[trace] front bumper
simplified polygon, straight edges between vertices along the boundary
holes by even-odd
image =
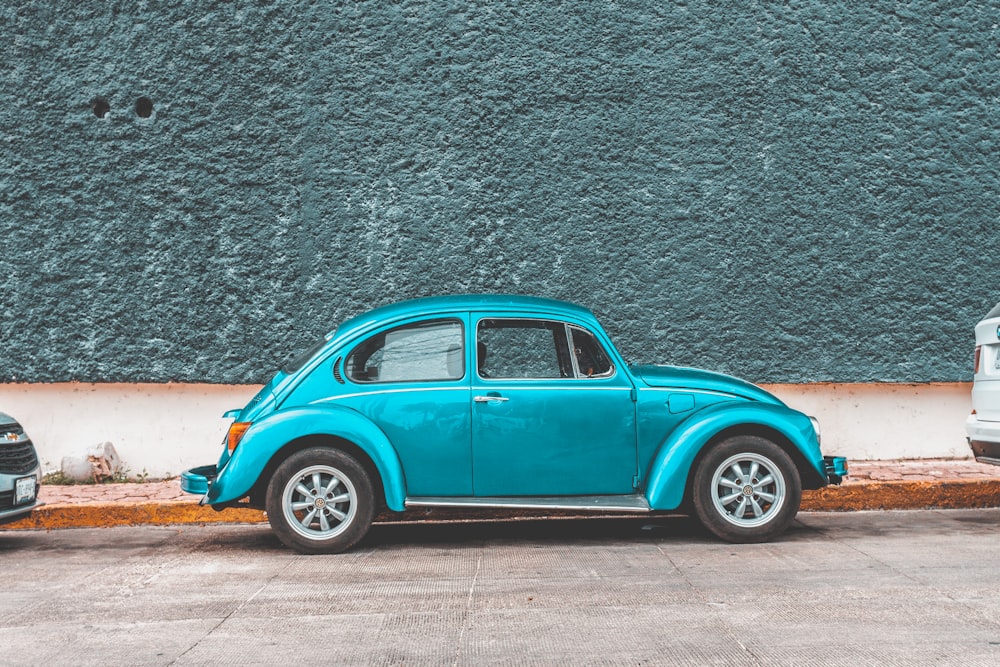
[[[0,524],[6,524],[23,518],[45,504],[37,499],[40,488],[41,475],[37,466],[33,471],[23,474],[17,474],[5,472],[0,474]],[[20,502],[15,504],[17,489],[20,482],[27,481],[33,478],[34,488],[32,494],[23,498]]]
[[[970,447],[977,461],[990,464],[1000,465],[1000,422],[980,421],[975,414],[971,414],[966,420],[965,426]]]
[[[208,492],[217,475],[217,465],[207,465],[190,469],[183,472],[180,477],[180,485],[183,492],[203,496],[199,504],[205,504]]]
[[[23,518],[28,515],[34,510],[44,505],[46,503],[36,500],[29,504],[16,506],[16,507],[0,510],[0,524],[4,524],[16,521]]]
[[[824,471],[827,477],[828,483],[833,484],[840,484],[848,474],[848,465],[846,457],[838,457],[826,456],[824,459]]]

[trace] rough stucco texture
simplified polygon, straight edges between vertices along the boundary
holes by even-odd
[[[156,381],[263,382],[281,359],[348,316],[388,301],[437,293],[512,291],[574,300],[595,309],[628,360],[703,366],[764,382],[969,380],[974,324],[1000,297],[1000,111],[1000,11],[995,3],[806,1],[793,3],[637,2],[349,2],[4,2],[0,85],[1,381]],[[140,95],[154,103],[149,119],[134,110]],[[111,112],[98,119],[91,103],[105,97]]]

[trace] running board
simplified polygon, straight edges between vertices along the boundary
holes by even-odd
[[[623,512],[650,512],[651,508],[643,495],[603,495],[601,496],[522,497],[410,497],[405,500],[405,507],[496,508],[559,510],[579,510]]]

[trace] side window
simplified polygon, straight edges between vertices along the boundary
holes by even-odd
[[[348,357],[345,366],[348,377],[355,382],[389,382],[458,380],[464,376],[464,340],[462,323],[456,320],[437,320],[401,326],[375,335],[355,347]]]
[[[609,357],[603,347],[590,332],[574,327],[570,327],[573,344],[573,352],[577,363],[578,377],[607,377],[613,373],[614,368]]]
[[[573,370],[568,348],[564,324],[551,321],[507,319],[485,319],[480,321],[477,331],[477,365],[480,378],[505,378],[540,379],[573,377]]]

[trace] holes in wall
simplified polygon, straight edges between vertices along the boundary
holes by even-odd
[[[154,108],[153,101],[147,96],[141,96],[136,99],[133,109],[136,116],[142,119],[147,119],[153,117],[154,113]],[[96,96],[91,100],[90,107],[95,117],[103,119],[108,117],[110,113],[111,107],[109,100],[102,96]]]
[[[101,96],[96,96],[91,103],[91,108],[94,115],[98,118],[106,118],[110,111],[110,105],[107,99]]]
[[[144,96],[140,96],[135,103],[135,113],[141,118],[149,118],[153,112],[153,104],[151,98]]]

